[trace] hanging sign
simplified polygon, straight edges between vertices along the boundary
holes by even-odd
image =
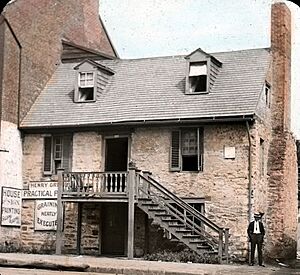
[[[35,205],[35,230],[56,230],[57,222],[57,201],[55,200],[36,200]]]
[[[2,194],[1,215],[1,225],[6,226],[21,226],[21,213],[22,197],[22,193],[21,189],[19,189],[8,187],[2,187]]]

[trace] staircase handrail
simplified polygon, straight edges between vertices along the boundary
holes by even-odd
[[[141,174],[140,173],[140,177],[144,180],[145,180],[152,185],[158,189],[174,201],[178,203],[186,210],[203,222],[206,225],[213,230],[219,234],[220,230],[224,230],[226,229],[220,227],[216,224],[211,221],[201,213],[176,195],[171,192],[158,182],[150,176],[146,177]]]

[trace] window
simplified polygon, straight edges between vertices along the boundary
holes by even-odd
[[[204,214],[205,212],[205,204],[202,202],[195,202],[198,200],[196,199],[182,198],[182,199],[196,210],[201,213]],[[187,214],[186,213],[186,217],[193,221],[195,223],[199,226],[203,226],[201,220],[194,216]],[[174,203],[170,203],[170,204],[175,210],[172,211],[176,213],[176,210],[182,213],[183,215],[185,212],[185,210],[181,207],[178,205]]]
[[[78,102],[93,101],[95,100],[95,87],[94,82],[95,84],[94,77],[94,73],[92,72],[79,72],[78,75],[78,96],[77,100]]]
[[[271,88],[269,84],[267,83],[266,82],[264,87],[265,93],[265,97],[266,107],[267,105],[270,109],[271,99]]]
[[[259,150],[260,150],[259,154],[260,160],[260,175],[262,178],[265,174],[265,151],[264,140],[262,139],[260,139],[260,146]]]
[[[70,153],[72,137],[70,136],[47,136],[45,137],[44,138],[44,174],[47,175],[57,174],[57,170],[60,168],[64,168],[66,172],[70,170]]]
[[[171,150],[170,165],[170,171],[202,171],[203,167],[203,130],[199,128],[189,128],[181,130],[173,131],[172,132]]]
[[[207,90],[207,66],[206,62],[193,62],[195,63],[190,63],[189,74],[189,93],[195,93],[206,92]]]

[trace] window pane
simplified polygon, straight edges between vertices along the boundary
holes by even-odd
[[[86,76],[87,80],[93,80],[93,73],[87,73],[87,78]]]
[[[85,78],[85,73],[80,73],[80,80],[84,80]]]
[[[197,132],[194,130],[190,130],[192,131],[186,131],[182,132],[182,155],[197,155]]]
[[[55,159],[61,159],[62,155],[62,140],[59,136],[59,138],[55,138],[54,141],[54,155]]]
[[[87,79],[86,84],[88,86],[93,86],[93,79]]]
[[[196,76],[203,75],[207,75],[207,68],[206,64],[202,64],[194,63],[196,64],[191,64],[190,67],[190,71],[189,76]]]

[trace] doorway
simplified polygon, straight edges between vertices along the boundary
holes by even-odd
[[[127,171],[128,161],[128,137],[122,137],[120,138],[106,138],[105,155],[105,171],[109,172],[112,171]]]
[[[126,249],[127,233],[127,212],[128,207],[126,203],[104,203],[102,207],[102,222],[101,254],[104,255],[125,256],[126,254],[125,247]]]

